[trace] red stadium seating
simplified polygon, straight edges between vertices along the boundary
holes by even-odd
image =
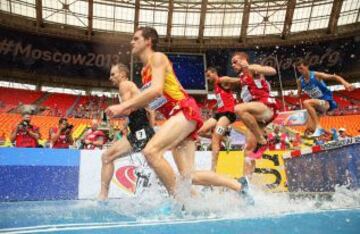
[[[77,96],[68,94],[61,94],[53,93],[55,94],[51,94],[41,105],[50,107],[51,108],[56,108],[60,111],[62,115],[65,115],[67,111],[75,102],[77,98]]]
[[[284,96],[285,102],[286,102],[292,105],[299,105],[299,99],[291,96]]]
[[[349,106],[350,104],[351,106],[351,102],[350,102],[346,99],[342,97],[335,94],[334,93],[334,97],[333,95],[335,101],[337,102],[338,106],[338,108],[343,109]]]
[[[41,97],[44,93],[40,91],[36,91],[19,89],[6,88],[0,87],[0,101],[1,101],[7,105],[18,105],[19,103],[26,104],[31,104]]]
[[[320,120],[321,126],[328,130],[332,128],[336,128],[337,129],[342,128],[346,128],[347,133],[351,135],[352,136],[356,136],[360,134],[360,115],[349,115],[345,116],[329,116],[321,117]],[[295,129],[301,132],[305,131],[305,126],[301,126],[297,127],[292,127]]]
[[[336,94],[347,97],[353,99],[357,101],[360,101],[360,89],[356,89],[356,90],[350,92],[345,90],[343,90],[335,92]]]

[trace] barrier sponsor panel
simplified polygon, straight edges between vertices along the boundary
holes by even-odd
[[[13,148],[0,148],[0,201],[29,200],[48,200],[71,199],[76,199],[78,196],[79,151],[75,150],[30,149]]]
[[[144,169],[142,173],[151,174],[147,176],[153,177],[155,174],[148,166],[142,154],[138,153],[116,160],[114,164],[114,175],[111,181],[109,196],[111,198],[120,198],[126,196],[134,196],[136,188],[136,181],[138,176],[136,173]],[[100,191],[101,181],[101,157],[102,151],[98,150],[92,151],[82,150],[80,158],[79,187],[79,199],[93,199],[97,197]],[[195,163],[197,169],[202,170],[207,170],[211,168],[211,152],[196,152]],[[171,152],[166,152],[164,156],[178,174],[178,171],[174,162]]]
[[[272,191],[274,192],[287,191],[287,179],[284,167],[284,162],[282,156],[285,151],[266,151],[261,160],[256,160],[256,165],[255,172],[251,178],[251,182],[256,185]],[[222,151],[219,155],[217,167],[217,173],[226,175],[237,178],[243,176],[244,172],[244,156],[243,151]]]
[[[315,153],[311,153],[296,157],[285,159],[286,171],[288,179],[289,192],[334,192],[336,186],[347,186],[351,188],[360,188],[360,144],[341,145],[343,143],[336,143],[336,148]]]
[[[303,125],[307,122],[308,116],[308,115],[306,110],[295,110],[297,111],[292,111],[280,112],[276,118],[273,122],[273,124],[281,125],[286,126],[292,126]]]
[[[0,201],[29,200],[82,199],[95,199],[100,191],[101,179],[101,155],[102,151],[41,149],[0,148]],[[355,137],[349,145],[337,146],[329,150],[303,155],[283,160],[284,151],[266,151],[262,160],[257,160],[255,172],[252,178],[252,182],[273,191],[287,191],[287,184],[290,192],[325,192],[334,191],[336,185],[344,185],[354,188],[360,188],[360,145]],[[110,186],[110,197],[116,197],[133,196],[136,188],[136,182],[139,175],[143,184],[147,183],[148,175],[155,177],[153,172],[147,166],[142,154],[134,154],[115,161],[114,175]],[[219,173],[228,175],[232,177],[239,177],[243,175],[243,152],[236,151],[220,152],[217,169]],[[199,170],[208,170],[211,166],[211,152],[196,152],[195,167]],[[165,157],[177,173],[177,170],[171,152],[166,152]]]
[[[92,199],[97,197],[100,191],[101,181],[101,164],[102,166],[101,158],[102,150],[82,150],[80,157],[79,182],[79,199]],[[110,185],[110,190],[109,197],[121,197],[133,194],[133,188],[135,185],[136,180],[134,172],[131,168],[135,168],[136,164],[128,157],[117,159],[114,164],[114,176]],[[134,158],[136,157],[134,154]]]

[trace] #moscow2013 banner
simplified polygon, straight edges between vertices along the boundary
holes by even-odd
[[[33,74],[52,75],[68,78],[89,79],[103,81],[108,79],[108,73],[109,67],[112,62],[121,62],[125,64],[130,64],[130,42],[122,44],[118,43],[105,43],[85,42],[59,38],[43,35],[38,35],[27,32],[22,32],[2,27],[0,30],[0,69],[15,69]],[[347,38],[324,42],[310,42],[304,41],[292,46],[285,46],[265,47],[261,45],[242,50],[249,54],[251,62],[258,63],[275,67],[279,66],[280,71],[282,78],[284,84],[294,84],[295,78],[293,64],[301,58],[308,60],[312,68],[331,73],[338,73],[358,71],[360,63],[360,36],[356,36]],[[231,56],[235,49],[227,49],[217,48],[205,50],[206,58],[206,62],[208,66],[215,66],[219,68],[221,75],[233,75],[232,69],[230,64]],[[269,81],[277,81],[277,76],[269,77]]]

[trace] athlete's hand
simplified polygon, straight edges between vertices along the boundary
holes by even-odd
[[[126,109],[124,105],[123,104],[119,104],[117,105],[113,105],[108,107],[105,111],[105,112],[110,118],[116,115],[120,115],[125,113]]]
[[[354,86],[351,84],[348,84],[344,85],[344,86],[347,91],[353,91],[354,90]]]

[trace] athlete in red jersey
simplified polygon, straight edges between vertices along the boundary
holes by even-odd
[[[279,105],[276,99],[272,98],[270,95],[270,88],[263,75],[275,75],[276,71],[274,68],[266,66],[256,65],[258,64],[249,65],[248,60],[248,55],[243,52],[236,52],[232,58],[232,66],[235,71],[239,73],[242,72],[240,76],[240,81],[242,90],[241,95],[243,101],[244,102],[235,106],[235,112],[240,118],[248,129],[246,136],[245,156],[246,156],[252,159],[257,159],[261,157],[266,148],[267,141],[264,136],[263,129],[268,124],[276,117],[279,109]],[[254,161],[252,161],[252,171],[254,168]]]
[[[171,195],[178,195],[175,190],[176,180],[175,174],[168,162],[164,159],[163,154],[166,150],[172,150],[175,162],[183,179],[188,180],[195,184],[219,186],[225,186],[239,192],[243,189],[243,182],[218,175],[210,171],[194,171],[194,166],[195,146],[194,137],[199,129],[202,125],[200,110],[193,98],[189,96],[181,86],[177,79],[170,63],[166,55],[162,53],[154,51],[158,41],[158,35],[155,29],[148,27],[141,27],[135,32],[131,42],[133,54],[140,58],[144,65],[142,73],[143,83],[143,91],[138,95],[120,104],[108,107],[106,111],[109,116],[121,114],[126,114],[142,107],[148,106],[151,109],[160,111],[167,119],[167,120],[150,140],[142,151],[150,166],[152,167]]]
[[[227,127],[231,124],[236,120],[236,116],[234,112],[235,99],[231,90],[231,85],[235,83],[239,83],[239,79],[236,79],[228,77],[219,77],[216,68],[209,67],[206,71],[206,76],[208,81],[213,82],[214,86],[214,91],[216,96],[217,104],[217,109],[215,115],[206,121],[199,131],[198,134],[203,135],[209,131],[214,131],[212,134],[212,170],[216,172],[216,166],[217,162],[218,154],[220,150],[220,144],[223,137],[226,132]]]

